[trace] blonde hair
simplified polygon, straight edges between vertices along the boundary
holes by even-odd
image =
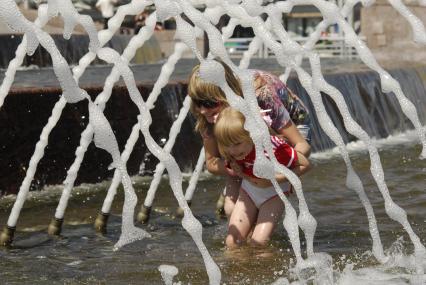
[[[224,93],[221,88],[213,84],[204,81],[200,78],[199,71],[200,65],[196,65],[193,69],[190,76],[189,80],[188,91],[189,96],[193,99],[200,100],[208,100],[215,101],[226,107],[229,106]],[[224,67],[225,71],[225,76],[227,83],[230,87],[237,95],[242,97],[242,91],[240,83],[238,79],[234,74],[229,66],[218,59],[217,61]],[[204,116],[200,114],[194,102],[191,102],[190,110],[197,120],[195,130],[203,133],[207,131],[211,132],[212,128],[212,124],[207,121]]]
[[[221,111],[218,117],[213,129],[214,133],[218,146],[219,151],[222,157],[229,160],[230,158],[225,149],[230,146],[239,143],[244,142],[249,143],[253,143],[248,131],[244,129],[245,118],[243,114],[229,106]]]

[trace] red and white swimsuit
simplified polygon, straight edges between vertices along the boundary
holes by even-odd
[[[284,140],[276,136],[271,136],[271,140],[274,154],[278,161],[280,163],[290,169],[295,167],[298,159],[296,151]],[[241,187],[249,196],[258,209],[263,203],[278,195],[277,194],[273,186],[265,188],[258,187],[252,184],[245,179],[243,179]],[[253,167],[256,155],[254,147],[253,149],[244,159],[235,161],[240,165],[243,172],[247,175],[257,178],[253,173]],[[284,193],[289,194],[290,186],[288,182],[280,183],[280,186]]]

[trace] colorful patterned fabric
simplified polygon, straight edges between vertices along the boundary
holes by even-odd
[[[287,124],[290,118],[295,125],[308,125],[310,124],[308,111],[301,100],[292,92],[287,87],[277,76],[267,72],[259,70],[251,70],[254,74],[254,86],[259,106],[262,110],[272,109],[269,114],[271,119],[271,128],[277,131]]]

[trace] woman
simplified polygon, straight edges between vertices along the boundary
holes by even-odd
[[[227,168],[224,160],[220,155],[217,143],[213,133],[213,128],[215,120],[220,112],[229,105],[223,92],[220,88],[214,85],[203,81],[199,75],[199,64],[193,68],[189,81],[188,93],[192,100],[191,111],[197,120],[196,125],[196,130],[201,134],[205,151],[206,163],[206,167],[209,172],[213,174],[226,176],[226,185],[224,207],[225,213],[229,218],[237,200],[239,191],[241,184],[241,180],[235,172]],[[252,70],[253,74],[255,91],[259,107],[264,111],[264,117],[276,135],[280,136],[286,139],[291,146],[297,151],[308,157],[310,153],[310,146],[307,141],[310,139],[309,118],[308,112],[301,101],[280,81],[278,77],[266,72],[257,70]],[[228,66],[224,63],[219,61],[223,66],[225,70],[225,76],[227,83],[234,92],[239,96],[244,96],[239,81]]]

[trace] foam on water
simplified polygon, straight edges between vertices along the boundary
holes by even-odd
[[[385,149],[400,145],[404,145],[408,146],[418,144],[419,142],[418,137],[415,130],[410,130],[405,132],[389,136],[385,138],[378,139],[372,138],[371,140],[375,147],[379,149]],[[309,157],[312,159],[321,161],[335,158],[340,155],[338,148],[334,146],[334,148],[319,152],[314,153]],[[346,144],[346,149],[351,153],[364,153],[368,152],[368,148],[364,142],[360,140],[356,140],[358,141],[353,141]]]
[[[416,274],[418,265],[426,269],[426,259],[421,260],[419,265],[414,255],[408,255],[404,254],[404,241],[402,236],[395,241],[385,253],[389,257],[386,263],[372,266],[361,267],[357,264],[363,261],[363,255],[351,257],[351,261],[347,258],[342,258],[343,270],[334,270],[335,284],[343,285],[366,284],[378,285],[383,284],[397,285],[402,284],[425,284],[426,280],[426,274]]]

